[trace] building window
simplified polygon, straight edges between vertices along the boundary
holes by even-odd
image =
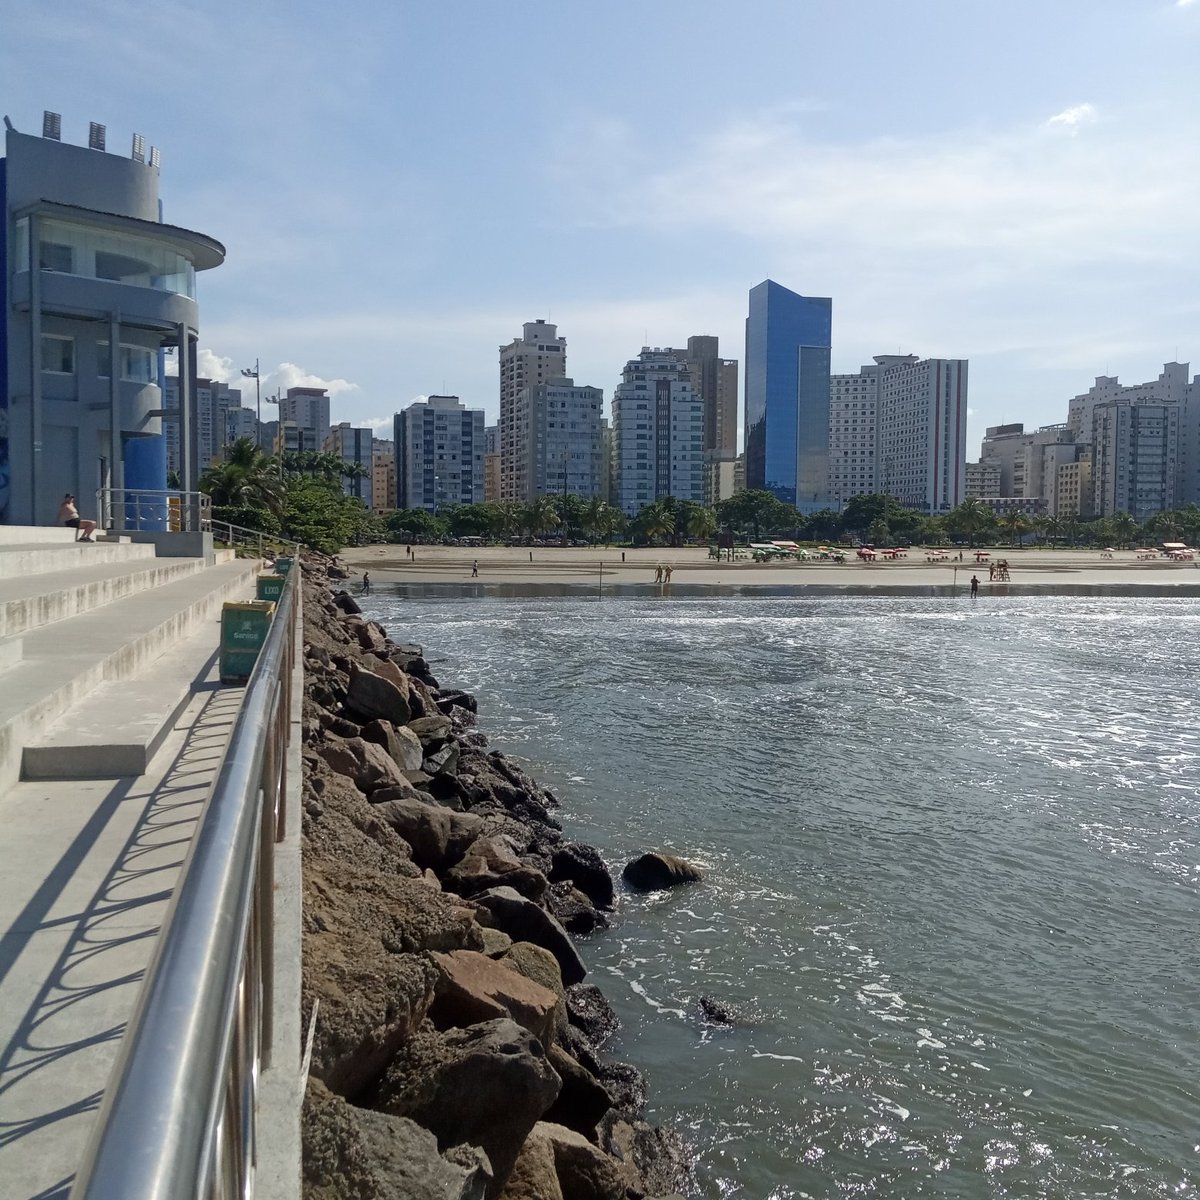
[[[119,347],[119,360],[120,378],[124,381],[143,383],[158,384],[157,369],[157,358],[155,352],[144,347],[121,343]],[[99,378],[109,378],[109,343],[101,340],[98,344],[99,358],[97,374]]]
[[[75,346],[73,338],[42,334],[42,371],[51,373],[72,375],[75,371]]]

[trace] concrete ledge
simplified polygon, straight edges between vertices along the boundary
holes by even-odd
[[[71,544],[77,536],[73,528],[62,526],[25,526],[0,524],[0,546],[13,544],[32,543],[48,544],[55,543]]]
[[[0,544],[0,579],[63,571],[94,564],[154,559],[154,546],[99,542],[71,545],[51,544]]]
[[[19,637],[7,637],[0,639],[0,672],[5,671],[19,663],[23,657],[23,639]]]
[[[183,557],[194,558],[204,558],[211,564],[214,560],[214,546],[211,532],[172,532],[123,530],[114,532],[136,544],[154,545],[158,557],[169,558]]]

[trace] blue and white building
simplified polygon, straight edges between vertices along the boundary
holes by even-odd
[[[768,279],[750,290],[746,337],[745,372],[745,468],[747,489],[764,489],[807,515],[829,506],[829,456],[831,332],[832,299],[800,295]]]
[[[397,509],[422,508],[433,513],[450,506],[482,503],[484,494],[485,417],[482,409],[470,410],[455,396],[432,396],[414,403],[394,416],[394,438],[396,461]]]
[[[76,493],[85,515],[93,515],[97,488],[164,488],[167,458],[162,434],[164,353],[173,351],[180,366],[181,480],[184,490],[194,490],[199,473],[195,384],[199,315],[195,274],[223,263],[225,248],[210,236],[164,223],[158,194],[159,154],[135,133],[130,157],[106,153],[106,127],[92,123],[87,147],[62,143],[58,114],[45,113],[42,137],[21,133],[6,119],[5,157],[0,162],[0,271],[6,288],[0,310],[0,523],[44,524],[53,520],[64,492]]]

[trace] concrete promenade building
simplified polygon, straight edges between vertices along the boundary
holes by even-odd
[[[526,451],[519,445],[516,424],[516,403],[518,395],[526,388],[566,377],[566,339],[559,336],[555,325],[540,320],[524,323],[521,337],[499,349],[500,373],[500,406],[499,425],[500,447],[500,500],[516,500],[516,482],[517,460]]]
[[[0,175],[0,202],[5,220],[0,235],[0,267],[5,289],[0,309],[0,522],[33,525],[53,521],[64,492],[77,494],[85,514],[95,516],[96,490],[101,487],[164,488],[167,458],[163,433],[162,352],[173,348],[184,380],[179,399],[183,449],[179,468],[185,490],[193,490],[199,474],[195,366],[199,321],[195,273],[221,265],[225,247],[209,236],[162,222],[158,154],[135,133],[131,157],[106,153],[106,127],[92,123],[88,148],[62,143],[58,114],[46,113],[41,138],[8,127]]]
[[[397,508],[422,508],[435,513],[445,506],[482,503],[484,482],[485,417],[483,410],[467,409],[457,396],[429,396],[427,400],[416,402],[394,416],[397,475]]]
[[[360,499],[368,510],[373,509],[373,431],[369,428],[353,428],[349,422],[341,422],[332,426],[323,443],[324,450],[335,455],[357,472],[345,475],[342,481],[345,494]]]
[[[802,296],[768,279],[750,290],[746,337],[745,370],[745,464],[747,489],[765,489],[807,515],[829,506],[829,460],[831,299]]]
[[[589,386],[576,386],[569,377],[529,386],[518,393],[514,406],[515,451],[511,484],[512,498],[520,502],[528,502],[542,495],[570,494],[590,498],[600,495],[603,483],[601,417],[603,394],[601,389]]]
[[[615,390],[612,405],[612,502],[629,516],[634,516],[647,504],[668,496],[701,503],[704,495],[703,402],[693,387],[687,368],[674,349],[644,347],[638,357],[625,364],[622,383]]]

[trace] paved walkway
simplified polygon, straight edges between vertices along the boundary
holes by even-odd
[[[241,689],[221,688],[213,677],[194,695],[144,776],[105,781],[21,782],[0,797],[0,1144],[0,1193],[8,1200],[64,1200],[68,1194],[200,813],[223,757],[242,696]]]

